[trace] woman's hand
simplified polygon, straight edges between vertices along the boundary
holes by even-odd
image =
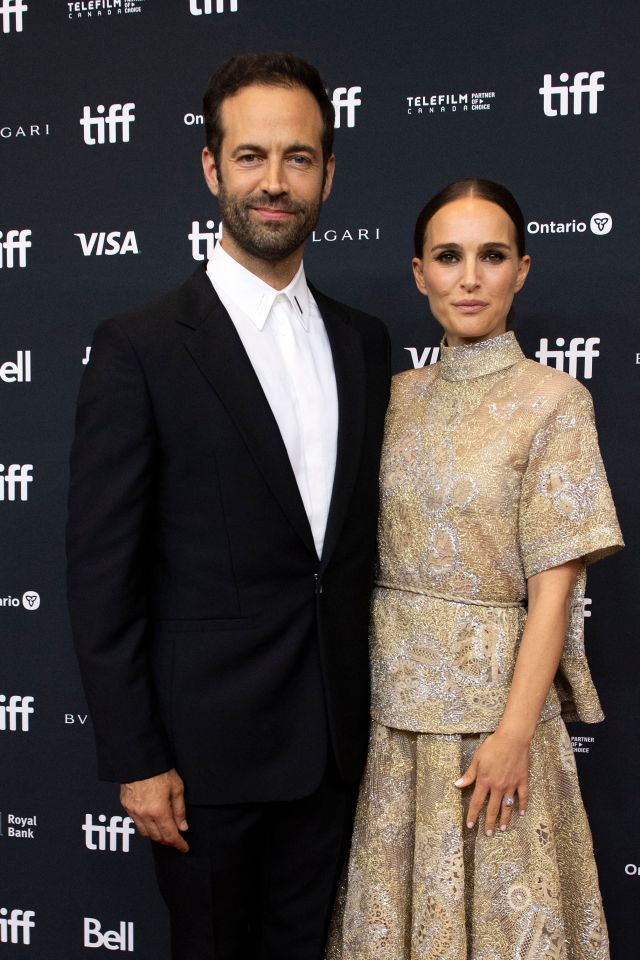
[[[475,787],[470,803],[466,825],[470,828],[475,825],[484,802],[488,799],[485,821],[485,834],[492,837],[498,818],[501,830],[506,830],[513,808],[512,804],[505,805],[504,799],[517,797],[518,810],[522,817],[526,811],[528,799],[528,781],[529,739],[498,729],[477,749],[465,774],[455,782],[455,787],[464,788],[475,782]]]

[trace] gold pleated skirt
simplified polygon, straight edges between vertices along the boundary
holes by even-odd
[[[589,827],[580,793],[572,747],[563,720],[555,718],[540,724],[531,745],[529,771],[529,809],[523,818],[514,809],[508,831],[485,837],[483,815],[472,831],[464,826],[472,787],[462,792],[453,785],[486,735],[444,735],[415,733],[373,724],[369,757],[360,793],[348,869],[338,894],[327,954],[330,960],[609,960],[609,947]]]

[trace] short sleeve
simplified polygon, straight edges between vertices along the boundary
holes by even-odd
[[[573,559],[581,558],[590,563],[618,550],[624,545],[599,449],[591,397],[588,391],[576,381],[569,390],[560,395],[551,413],[534,435],[523,480],[519,513],[519,536],[521,555],[526,578]]]

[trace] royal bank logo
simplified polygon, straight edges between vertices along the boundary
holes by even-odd
[[[124,232],[120,231],[84,233],[73,233],[79,240],[82,252],[85,257],[92,256],[107,256],[124,255],[128,253],[136,254],[140,253],[135,231],[131,230]]]
[[[192,221],[191,230],[187,236],[191,243],[191,248],[192,258],[196,261],[204,261],[209,259],[212,255],[215,244],[222,237],[222,222],[219,222],[217,229],[215,229],[215,220],[206,220],[204,231],[201,227],[200,220]]]
[[[8,501],[13,502],[17,500],[24,501],[28,501],[29,491],[29,485],[33,480],[32,472],[33,470],[33,464],[11,464],[5,465],[0,463],[0,502]]]
[[[359,96],[362,92],[362,87],[358,86],[353,86],[349,87],[335,87],[331,98],[335,113],[335,129],[340,129],[342,125],[342,120],[345,119],[347,128],[354,128],[356,121],[356,108],[362,105],[362,101]]]
[[[226,12],[235,13],[238,11],[238,0],[189,0],[189,9],[192,16],[198,16],[214,14],[222,14]]]
[[[599,237],[609,234],[613,227],[613,220],[611,214],[604,212],[593,213],[589,221],[574,218],[570,220],[558,220],[542,221],[532,220],[527,223],[527,232],[531,235],[550,235],[583,234],[589,229],[594,235]]]
[[[17,839],[36,839],[37,819],[36,815],[28,816],[17,815],[13,813],[7,813],[6,816],[0,811],[0,838]]]
[[[6,269],[23,268],[27,267],[27,251],[31,248],[32,244],[30,238],[33,232],[29,229],[10,229],[5,234],[0,230],[0,268]]]
[[[102,923],[96,918],[84,917],[84,936],[83,945],[87,948],[104,948],[110,951],[134,952],[134,923],[130,921],[120,921],[117,929],[102,931]]]
[[[82,827],[85,837],[85,845],[87,849],[94,851],[103,851],[128,853],[130,849],[129,838],[135,834],[135,829],[132,818],[113,814],[109,819],[103,814],[98,815],[96,824],[94,823],[93,814],[87,813]]]
[[[34,704],[36,699],[32,696],[12,695],[8,697],[4,694],[0,694],[0,732],[29,732],[29,718],[35,714]]]
[[[0,138],[4,140],[13,139],[21,139],[34,138],[50,135],[50,125],[46,123],[44,124],[26,124],[8,125],[0,126]]]
[[[313,230],[311,236],[311,242],[316,243],[324,242],[329,243],[356,242],[377,241],[381,239],[381,231],[380,227],[351,227],[347,228],[330,228],[323,230]]]
[[[33,590],[29,590],[24,592],[21,598],[11,596],[11,595],[0,597],[0,608],[17,608],[21,607],[28,611],[34,611],[40,608],[41,600],[39,593]]]
[[[0,21],[2,24],[2,33],[7,34],[13,31],[18,32],[23,32],[23,15],[29,10],[28,5],[21,0],[0,0]]]
[[[402,348],[407,351],[410,355],[412,363],[414,369],[422,368],[427,365],[433,365],[438,361],[440,353],[440,347],[425,347],[420,351],[417,347],[412,346]]]
[[[0,907],[0,944],[16,944],[31,945],[30,934],[35,927],[35,911],[16,908],[11,909],[4,907]]]
[[[553,364],[557,370],[566,372],[573,377],[588,380],[592,378],[593,372],[593,360],[601,355],[596,348],[600,343],[600,338],[596,337],[584,338],[572,338],[567,345],[564,337],[558,337],[555,341],[555,349],[549,349],[549,338],[542,338],[540,342],[540,348],[535,354],[540,363],[547,365]]]
[[[495,103],[496,91],[458,91],[456,92],[441,92],[410,96],[405,97],[407,116],[433,116],[437,115],[476,112],[489,112]]]
[[[582,71],[577,73],[570,84],[570,74],[564,72],[559,75],[559,84],[554,84],[552,74],[544,74],[543,86],[539,88],[539,92],[543,99],[543,109],[546,117],[567,116],[570,112],[574,115],[582,115],[585,99],[589,114],[596,114],[598,110],[598,95],[604,91],[605,87],[600,81],[605,77],[604,71],[598,71],[590,72]]]
[[[144,4],[149,0],[65,0],[64,5],[69,20],[98,20],[114,16],[142,13]]]
[[[31,383],[32,375],[31,350],[18,350],[16,356],[15,360],[6,360],[0,364],[0,381],[4,383]]]
[[[84,143],[91,146],[119,142],[129,142],[131,125],[135,122],[135,103],[129,102],[124,104],[119,103],[111,104],[108,108],[102,104],[98,104],[95,109],[96,113],[92,114],[90,106],[85,105],[83,109],[83,115],[79,122],[83,129]]]

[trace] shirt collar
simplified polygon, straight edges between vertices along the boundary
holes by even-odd
[[[259,330],[263,329],[274,302],[279,295],[283,295],[289,300],[294,314],[300,321],[305,330],[309,331],[310,315],[310,295],[302,262],[290,283],[283,290],[276,290],[239,263],[226,252],[218,242],[207,265],[207,273],[215,289],[220,291],[237,305],[251,320]]]

